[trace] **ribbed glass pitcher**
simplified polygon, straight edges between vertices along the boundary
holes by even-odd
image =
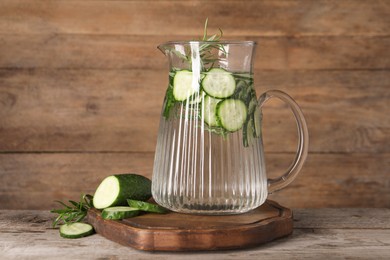
[[[253,60],[256,43],[251,41],[234,41],[214,42],[191,41],[187,42],[167,42],[158,47],[169,58],[169,81],[162,110],[155,156],[152,185],[153,198],[158,204],[177,212],[199,214],[218,215],[244,213],[263,204],[268,194],[286,186],[294,179],[304,163],[308,148],[308,132],[304,117],[298,105],[285,93],[277,90],[267,91],[257,98],[253,84]],[[261,108],[270,97],[276,97],[286,102],[292,110],[297,122],[299,139],[296,157],[287,172],[277,179],[268,179],[266,175],[261,128],[262,115]]]

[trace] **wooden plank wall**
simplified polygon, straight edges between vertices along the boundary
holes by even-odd
[[[50,209],[55,199],[77,199],[81,192],[93,193],[100,180],[110,174],[125,172],[137,172],[151,177],[159,116],[167,80],[167,60],[155,47],[164,41],[194,39],[201,35],[204,21],[207,16],[211,33],[222,27],[227,39],[254,40],[259,42],[255,65],[255,78],[258,94],[268,89],[281,89],[292,95],[301,106],[307,118],[311,137],[309,158],[300,175],[290,187],[270,197],[289,207],[390,207],[390,18],[390,0],[350,0],[200,1],[162,1],[56,0],[50,1],[28,0],[0,0],[0,209]],[[295,125],[289,111],[280,102],[272,101],[265,107],[264,138],[268,171],[275,176],[288,166],[294,154],[296,142]]]

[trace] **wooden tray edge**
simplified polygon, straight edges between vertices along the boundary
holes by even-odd
[[[139,250],[148,251],[207,251],[235,249],[253,247],[290,235],[293,230],[293,214],[291,209],[286,208],[271,200],[265,202],[279,210],[280,215],[277,217],[266,219],[262,221],[242,226],[223,229],[219,228],[210,229],[188,230],[179,229],[175,230],[159,229],[150,230],[131,226],[120,221],[106,220],[100,217],[100,211],[93,209],[88,211],[87,219],[90,224],[93,225],[97,233],[108,239],[123,245],[132,247]],[[109,226],[110,233],[105,230],[102,226]],[[156,239],[160,237],[164,239]]]

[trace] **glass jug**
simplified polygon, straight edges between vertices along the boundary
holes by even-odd
[[[304,117],[300,109],[293,99],[284,92],[276,90],[267,91],[257,98],[253,85],[253,60],[256,44],[252,41],[225,41],[221,42],[185,41],[181,42],[167,42],[157,47],[169,58],[169,82],[165,97],[161,116],[155,155],[152,184],[153,199],[160,205],[176,212],[196,214],[219,215],[244,213],[259,206],[265,202],[268,194],[283,188],[293,181],[302,167],[307,155],[308,147],[308,131]],[[262,107],[267,100],[273,96],[287,103],[295,117],[298,129],[298,148],[294,161],[286,172],[278,179],[267,179],[261,133]]]

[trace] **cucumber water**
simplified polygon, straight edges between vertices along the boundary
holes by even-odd
[[[235,132],[239,131],[242,136],[242,144],[246,147],[252,143],[253,139],[259,137],[260,133],[259,116],[259,112],[257,108],[258,103],[253,85],[253,75],[249,73],[233,73],[221,68],[212,68],[203,72],[196,76],[189,70],[183,70],[175,69],[169,73],[170,77],[169,83],[164,102],[163,117],[167,120],[172,120],[180,118],[184,114],[186,114],[186,120],[189,120],[205,130],[218,135],[225,136]]]

